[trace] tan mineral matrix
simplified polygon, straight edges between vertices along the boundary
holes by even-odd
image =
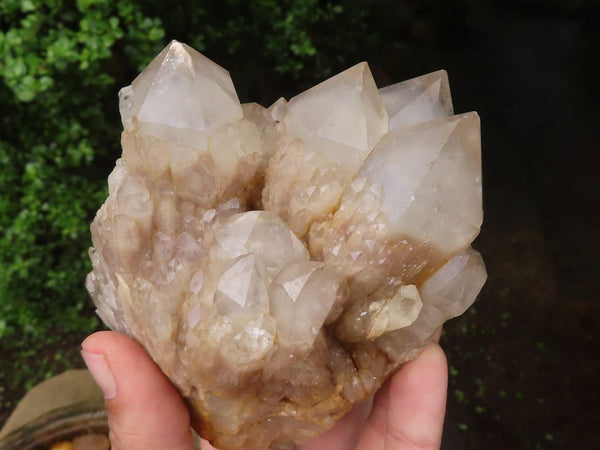
[[[189,404],[197,431],[219,448],[263,449],[270,445],[291,446],[330,428],[357,403],[370,397],[392,373],[418,354],[445,321],[462,313],[473,303],[487,276],[481,256],[470,247],[482,224],[480,128],[476,112],[454,115],[446,72],[439,71],[378,90],[366,62],[357,65],[289,100],[281,99],[267,109],[255,103],[241,105],[228,72],[185,44],[174,41],[119,95],[123,125],[122,154],[108,180],[110,194],[91,226],[94,247],[89,251],[94,266],[85,283],[106,325],[139,340]]]

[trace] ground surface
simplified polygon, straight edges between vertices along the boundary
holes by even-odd
[[[518,12],[505,6],[501,10],[490,7],[471,11],[465,21],[468,27],[430,51],[431,70],[446,68],[449,73],[456,113],[477,110],[482,118],[485,218],[483,230],[475,245],[486,261],[489,278],[476,304],[466,315],[447,324],[442,342],[450,360],[450,384],[443,449],[507,449],[600,448],[600,425],[598,377],[600,373],[599,347],[600,299],[596,285],[600,248],[598,208],[600,192],[598,169],[600,161],[600,134],[598,130],[600,27],[593,17]],[[30,356],[36,364],[43,362],[53,369],[83,366],[78,354],[81,335],[67,335]],[[25,389],[13,375],[11,355],[2,355],[0,425]],[[384,67],[373,72],[397,81],[393,68]],[[19,367],[29,364],[20,360]]]

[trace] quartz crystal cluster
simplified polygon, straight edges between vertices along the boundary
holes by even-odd
[[[482,259],[470,246],[482,224],[482,203],[479,118],[474,112],[454,116],[446,72],[440,71],[378,89],[366,63],[359,64],[289,100],[280,99],[268,109],[254,103],[241,105],[228,72],[185,44],[174,41],[119,95],[123,125],[122,154],[108,180],[110,194],[91,226],[94,246],[89,252],[94,266],[86,283],[101,318],[110,327],[136,338],[182,393],[191,410],[195,427],[217,447],[258,449],[273,445],[286,448],[328,429],[356,403],[369,398],[384,380],[423,348],[443,322],[464,312],[476,298],[487,276]]]

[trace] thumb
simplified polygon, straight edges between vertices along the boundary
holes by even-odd
[[[444,352],[437,343],[431,342],[422,352],[418,358],[406,364],[398,374],[392,378],[389,388],[389,401],[387,434],[385,444],[386,449],[404,448],[439,449],[441,445],[442,432],[446,405],[447,387],[447,362]]]
[[[82,342],[82,355],[92,375],[104,393],[109,418],[110,438],[113,450],[131,450],[155,448],[174,450],[193,449],[189,413],[177,391],[139,344],[132,339],[120,333],[108,331],[103,331],[91,335]]]

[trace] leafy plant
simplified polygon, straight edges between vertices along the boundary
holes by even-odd
[[[86,252],[90,244],[88,225],[94,211],[106,195],[102,178],[106,176],[104,158],[117,152],[119,126],[115,114],[115,80],[141,68],[162,46],[163,31],[160,20],[143,16],[132,1],[80,0],[75,3],[62,1],[13,0],[1,2],[0,63],[1,68],[0,103],[4,106],[0,118],[2,129],[0,147],[0,338],[19,333],[20,339],[43,336],[53,327],[67,331],[92,329],[97,321],[81,313],[88,308],[89,300],[83,288],[83,278],[89,267]],[[114,64],[120,53],[131,62],[126,72]]]

